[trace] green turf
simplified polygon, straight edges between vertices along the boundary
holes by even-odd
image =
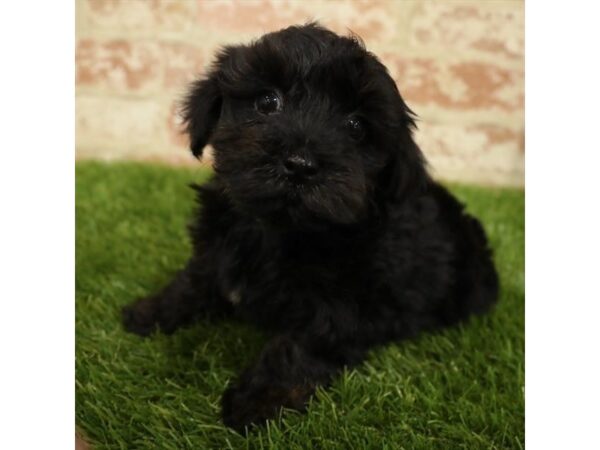
[[[76,414],[77,428],[95,448],[152,449],[257,448],[292,449],[434,449],[523,448],[524,435],[524,192],[453,186],[453,191],[483,220],[495,250],[502,283],[501,301],[493,314],[451,330],[375,350],[364,365],[341,376],[329,390],[318,392],[306,415],[286,412],[281,425],[271,424],[245,438],[222,426],[219,417],[219,399],[228,381],[253,359],[266,338],[252,327],[232,322],[213,323],[203,322],[168,337],[159,335],[146,340],[123,332],[119,320],[119,309],[136,298],[157,290],[189,256],[190,247],[185,228],[193,206],[193,193],[186,184],[205,180],[210,174],[206,170],[177,169],[135,164],[78,163],[76,170]]]

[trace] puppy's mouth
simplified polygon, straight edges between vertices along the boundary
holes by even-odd
[[[312,191],[319,190],[318,186],[314,183],[307,183],[306,181],[298,180],[288,180],[285,182],[284,195],[287,201],[292,205],[296,205],[302,201],[304,196],[311,195]]]
[[[244,178],[245,183],[240,183],[240,178],[228,183],[229,187],[228,191],[231,199],[238,208],[245,213],[259,218],[263,221],[279,227],[313,230],[322,228],[328,224],[352,224],[364,218],[366,207],[365,191],[358,185],[349,182],[344,183],[333,176],[329,179],[325,176],[321,179],[305,180],[276,177],[259,181]],[[348,185],[354,186],[353,190]]]

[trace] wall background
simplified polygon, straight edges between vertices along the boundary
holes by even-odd
[[[368,49],[376,53],[388,67],[407,103],[420,117],[417,139],[438,178],[474,183],[523,186],[524,182],[524,6],[522,0],[399,0],[395,1],[187,0],[76,0],[76,154],[78,159],[124,159],[147,160],[178,164],[194,163],[180,129],[176,106],[188,82],[203,71],[220,45],[247,41],[266,32],[314,19],[341,34],[350,28],[364,39]]]

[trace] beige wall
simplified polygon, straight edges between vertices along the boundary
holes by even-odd
[[[388,67],[408,103],[421,118],[417,139],[431,164],[435,175],[445,179],[488,184],[524,185],[524,8],[521,0],[372,1],[182,0],[76,0],[76,153],[78,158],[156,160],[172,163],[194,163],[186,148],[186,138],[181,135],[176,105],[187,83],[203,71],[219,45],[247,41],[265,32],[314,19],[340,33],[350,29],[362,36],[368,48],[377,54]]]

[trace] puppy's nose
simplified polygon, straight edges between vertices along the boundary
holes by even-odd
[[[287,176],[297,178],[309,178],[317,174],[317,166],[314,160],[310,158],[298,155],[292,155],[283,160],[283,171]]]

